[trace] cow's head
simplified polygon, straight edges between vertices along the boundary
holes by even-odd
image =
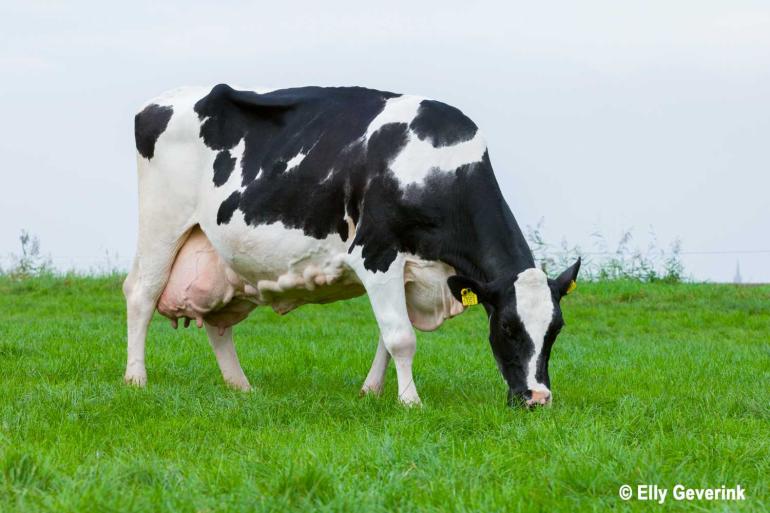
[[[487,310],[490,326],[489,340],[500,370],[509,387],[508,400],[510,405],[524,405],[529,406],[550,404],[552,397],[548,372],[548,363],[552,346],[564,323],[559,302],[575,285],[580,265],[579,260],[555,279],[548,279],[544,272],[536,268],[527,269],[516,275],[487,283],[481,283],[465,276],[451,276],[447,282],[453,294],[460,302],[464,295],[475,295]]]

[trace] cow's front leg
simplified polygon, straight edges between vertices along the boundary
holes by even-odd
[[[382,336],[380,334],[377,350],[369,372],[361,389],[361,395],[365,395],[371,393],[379,395],[383,389],[387,367],[390,361],[391,357],[386,347]]]
[[[374,271],[365,268],[361,254],[361,247],[356,247],[349,257],[349,263],[356,273],[367,292],[380,332],[384,347],[394,360],[396,368],[400,401],[407,405],[420,404],[420,399],[417,392],[412,373],[412,363],[416,348],[416,337],[409,319],[406,304],[404,281],[404,257],[399,254],[386,271]]]
[[[214,352],[224,380],[228,385],[238,390],[245,391],[251,391],[251,386],[241,367],[233,342],[232,327],[227,327],[221,335],[218,328],[205,322],[205,328],[208,335],[209,341]]]

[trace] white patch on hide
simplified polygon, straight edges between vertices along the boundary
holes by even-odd
[[[535,378],[537,363],[542,351],[545,336],[553,317],[553,302],[551,292],[547,282],[547,277],[541,269],[532,268],[521,272],[515,282],[515,286],[517,306],[517,312],[524,326],[534,345],[534,350],[527,366],[527,385],[530,391],[548,391],[547,385],[538,382]]]
[[[300,151],[299,153],[287,161],[286,166],[287,164],[286,171],[289,171],[299,166],[306,156],[306,154]]]
[[[471,140],[462,142],[449,146],[434,147],[427,138],[421,141],[416,134],[410,130],[408,143],[394,159],[389,166],[402,185],[422,182],[427,175],[434,169],[446,172],[451,172],[461,166],[481,161],[487,148],[485,140],[478,130]]]
[[[432,170],[451,172],[461,166],[481,161],[487,149],[486,141],[478,130],[472,139],[448,146],[434,147],[428,138],[421,140],[412,130],[408,128],[406,144],[390,164],[390,168],[403,186],[413,183],[421,183]],[[364,139],[368,141],[372,135],[384,126],[391,123],[403,123],[410,125],[417,115],[423,98],[416,96],[401,96],[387,100],[385,107],[368,126]]]
[[[367,141],[375,132],[387,124],[394,123],[403,123],[410,124],[417,114],[420,104],[425,99],[421,97],[406,95],[388,99],[382,111],[370,122],[365,135]]]

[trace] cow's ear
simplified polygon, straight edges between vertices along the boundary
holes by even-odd
[[[572,292],[576,287],[576,282],[581,263],[581,258],[578,258],[576,262],[557,277],[553,281],[554,286],[560,298]]]
[[[467,306],[471,306],[478,303],[490,303],[492,299],[492,294],[490,289],[487,284],[481,283],[471,278],[463,276],[455,275],[448,278],[447,283],[454,297],[460,302]]]

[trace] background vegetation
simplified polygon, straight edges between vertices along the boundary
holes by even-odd
[[[668,247],[662,247],[657,240],[654,230],[650,228],[647,245],[643,246],[635,245],[633,228],[625,230],[618,239],[616,244],[612,245],[605,235],[599,232],[591,233],[592,247],[587,250],[577,245],[571,245],[565,238],[558,244],[553,244],[546,241],[543,235],[544,220],[542,219],[534,226],[526,226],[526,236],[538,266],[545,270],[551,275],[556,275],[571,265],[579,257],[582,261],[580,275],[582,281],[597,281],[628,280],[644,282],[657,282],[678,283],[687,279],[681,257],[681,241],[677,239],[671,242]]]

